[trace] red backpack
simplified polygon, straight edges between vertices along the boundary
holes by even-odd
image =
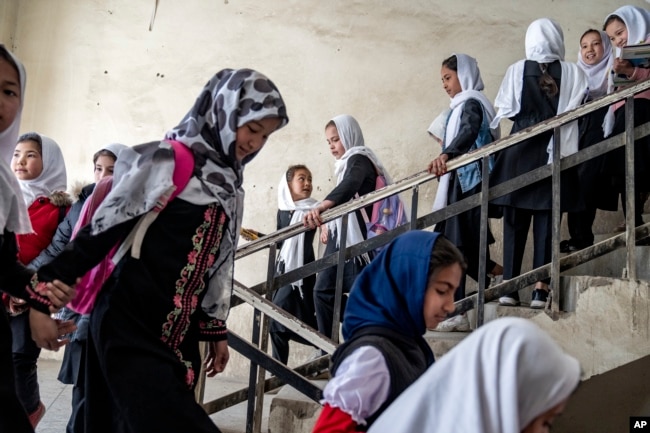
[[[137,251],[132,251],[132,256],[138,258],[141,243],[147,228],[157,216],[161,209],[154,209],[141,217],[136,225],[125,239],[113,246],[105,258],[85,274],[76,286],[77,294],[75,298],[69,302],[68,307],[81,314],[89,314],[92,310],[97,296],[106,281],[112,273],[116,265],[131,247]],[[169,141],[172,145],[175,163],[173,175],[173,183],[176,187],[168,199],[167,203],[177,196],[185,188],[191,177],[194,166],[194,155],[188,147],[177,141]],[[92,193],[87,199],[82,208],[80,216],[73,231],[72,240],[76,235],[79,229],[90,223],[95,212],[104,199],[112,189],[112,175],[99,181]]]

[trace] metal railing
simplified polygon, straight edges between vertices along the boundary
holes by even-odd
[[[327,354],[332,354],[337,345],[342,282],[342,267],[346,260],[363,254],[389,242],[408,230],[426,228],[477,206],[481,208],[480,220],[481,234],[479,252],[487,249],[488,205],[490,201],[550,176],[552,187],[552,259],[550,263],[487,289],[484,277],[479,279],[477,292],[456,303],[456,315],[476,308],[476,326],[482,325],[484,304],[521,289],[543,279],[559,280],[561,272],[620,248],[626,247],[627,277],[636,279],[635,241],[650,236],[650,223],[634,228],[634,211],[626,212],[626,231],[567,256],[560,257],[560,172],[625,145],[626,209],[635,209],[634,140],[650,135],[650,123],[634,127],[634,95],[650,89],[650,79],[596,100],[494,142],[470,153],[448,161],[447,167],[449,171],[476,161],[482,161],[482,192],[452,204],[442,209],[418,217],[419,186],[436,179],[435,175],[424,172],[417,173],[386,187],[324,212],[321,217],[325,223],[342,217],[342,226],[339,251],[281,275],[275,276],[276,246],[279,242],[308,230],[301,224],[292,225],[244,245],[237,250],[235,258],[239,259],[261,251],[268,252],[267,279],[249,288],[236,282],[232,307],[244,302],[254,307],[252,338],[250,343],[230,332],[229,343],[232,348],[251,360],[249,387],[212,401],[202,403],[209,414],[248,400],[247,432],[259,432],[261,427],[261,409],[264,393],[287,383],[317,402],[321,397],[321,391],[309,378],[327,369],[330,356],[324,356],[294,369],[288,368],[266,354],[269,317],[307,340]],[[338,266],[333,339],[329,339],[269,301],[269,296],[276,289],[333,266]],[[411,217],[409,223],[378,236],[352,246],[347,246],[345,236],[348,216],[358,209],[395,194],[410,192]],[[559,157],[560,127],[621,100],[625,100],[626,127],[624,133],[612,137],[564,158]],[[553,131],[554,139],[553,159],[551,163],[495,186],[489,186],[488,158],[497,152],[549,131]],[[559,284],[553,284],[550,308],[546,312],[555,319],[559,314]],[[486,275],[486,256],[481,254],[479,260],[479,275]],[[275,377],[265,379],[264,370],[270,371]],[[202,380],[197,395],[202,402]]]

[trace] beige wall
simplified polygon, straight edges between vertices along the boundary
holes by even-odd
[[[274,0],[160,0],[152,30],[148,30],[156,1],[110,0],[0,0],[0,41],[11,46],[27,67],[28,81],[22,131],[37,130],[60,142],[68,165],[69,181],[91,178],[91,155],[105,144],[117,141],[130,145],[157,139],[182,118],[208,77],[223,67],[253,67],[272,78],[285,96],[291,120],[288,127],[274,135],[259,157],[250,164],[246,173],[247,206],[243,224],[269,233],[275,226],[277,180],[290,163],[305,163],[313,170],[315,186],[314,197],[320,200],[333,186],[333,162],[323,136],[324,124],[335,115],[347,112],[359,119],[368,145],[375,150],[396,180],[424,169],[428,161],[440,151],[425,131],[431,121],[449,102],[439,82],[439,64],[453,52],[465,52],[478,58],[489,99],[494,98],[506,67],[524,56],[524,33],[531,20],[546,16],[555,18],[564,28],[568,60],[576,60],[579,35],[589,27],[601,27],[602,19],[618,5],[605,0],[427,1],[358,0],[354,1]],[[264,280],[265,257],[249,259],[237,267],[237,278],[248,284]],[[436,187],[422,189],[421,210],[430,209]],[[638,0],[632,4],[647,5]]]

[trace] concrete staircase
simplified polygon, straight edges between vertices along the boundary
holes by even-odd
[[[554,424],[554,432],[591,433],[628,431],[629,416],[650,416],[650,247],[637,247],[637,267],[640,280],[622,279],[625,257],[625,250],[615,251],[563,274],[561,285],[561,306],[563,311],[555,322],[543,311],[520,307],[503,307],[491,302],[485,306],[485,321],[503,316],[516,316],[528,318],[544,329],[567,351],[579,360],[583,370],[582,383],[562,418]],[[285,387],[273,398],[269,414],[268,433],[295,433],[310,432],[320,412],[320,405],[308,399],[289,387]],[[437,358],[441,357],[468,334],[429,332],[426,336]],[[521,294],[523,302],[529,297],[525,289]],[[474,320],[470,314],[470,324]]]

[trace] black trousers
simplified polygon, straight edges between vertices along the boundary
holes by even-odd
[[[532,220],[533,226],[533,267],[536,268],[551,262],[552,215],[550,210],[530,210],[504,206],[503,227],[504,237],[503,248],[503,257],[504,279],[510,279],[520,275],[523,258],[525,251],[529,228]],[[542,281],[548,283],[548,280]]]
[[[332,333],[334,306],[336,287],[336,277],[337,269],[335,266],[324,270],[317,275],[314,291],[314,299],[318,331],[329,338],[332,338]],[[356,278],[364,266],[360,264],[357,260],[350,260],[345,263],[343,279],[343,293],[349,293]],[[343,296],[341,302],[341,318],[342,320],[347,297]]]
[[[33,433],[34,431],[29,421],[28,416],[22,404],[19,400],[16,390],[15,381],[14,366],[12,356],[12,333],[5,310],[0,313],[0,401],[2,401],[2,410],[0,410],[0,432],[25,433]]]
[[[569,212],[567,216],[567,222],[570,239],[572,244],[581,248],[585,246],[589,246],[593,244],[594,240],[594,236],[592,228],[596,215],[596,207],[591,207],[579,212]]]

